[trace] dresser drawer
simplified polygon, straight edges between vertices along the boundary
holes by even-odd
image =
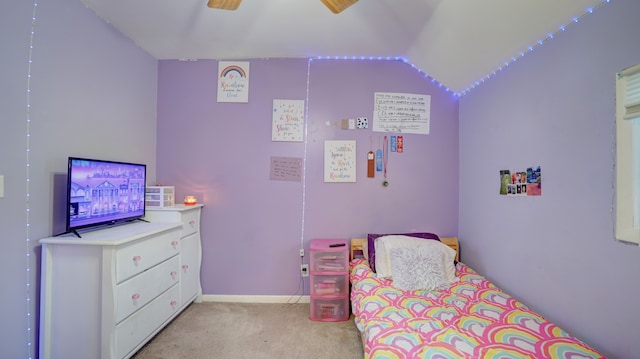
[[[185,237],[199,231],[200,223],[200,206],[185,206],[183,207],[176,207],[176,210],[165,209],[163,210],[155,210],[149,209],[146,211],[145,218],[152,222],[183,222],[181,237]]]
[[[197,210],[191,210],[183,212],[181,219],[183,223],[182,232],[182,237],[185,237],[189,235],[197,232],[200,226],[199,220],[200,216],[199,217],[200,212]]]
[[[116,282],[120,283],[129,278],[148,269],[161,262],[179,253],[180,245],[180,231],[176,229],[150,238],[141,240],[124,246],[117,249],[116,256]]]
[[[158,297],[143,308],[132,315],[116,326],[115,331],[116,358],[123,358],[138,346],[141,346],[152,333],[179,309],[179,286],[176,285]]]
[[[176,255],[168,260],[116,286],[116,296],[115,300],[116,306],[116,323],[118,323],[137,310],[141,308],[167,289],[179,281],[179,256]]]

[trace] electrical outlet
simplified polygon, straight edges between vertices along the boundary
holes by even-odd
[[[300,257],[304,257],[304,250],[302,247],[300,250]]]
[[[309,265],[307,264],[301,264],[301,269],[300,267],[301,272],[301,276],[304,277],[308,277],[309,275]]]

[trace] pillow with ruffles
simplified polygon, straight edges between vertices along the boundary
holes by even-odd
[[[368,234],[367,239],[367,253],[365,257],[368,261],[371,268],[374,273],[376,272],[376,248],[375,243],[376,239],[383,236],[394,235],[402,235],[419,238],[435,240],[440,241],[439,237],[435,234],[426,232],[418,232],[414,233],[388,234]]]
[[[422,246],[417,248],[410,248],[406,247],[394,248],[389,251],[393,276],[392,285],[396,288],[404,291],[413,290],[440,290],[448,288],[450,283],[445,277],[443,265],[442,255],[437,247]]]

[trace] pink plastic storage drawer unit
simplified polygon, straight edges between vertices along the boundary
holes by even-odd
[[[316,272],[320,271],[325,272],[348,272],[349,252],[346,240],[338,239],[312,239],[310,246],[311,255],[310,264],[310,272]]]
[[[350,318],[349,296],[349,250],[346,239],[313,239],[310,244],[310,319],[317,321],[344,321]]]

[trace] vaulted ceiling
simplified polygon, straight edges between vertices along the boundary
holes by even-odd
[[[606,4],[609,0],[360,0],[339,14],[334,14],[319,0],[244,0],[235,11],[207,8],[207,0],[81,0],[101,17],[157,59],[204,59],[237,60],[256,58],[283,58],[318,57],[403,59],[456,93],[464,93],[496,71],[550,41],[553,34],[572,30],[582,18]]]

